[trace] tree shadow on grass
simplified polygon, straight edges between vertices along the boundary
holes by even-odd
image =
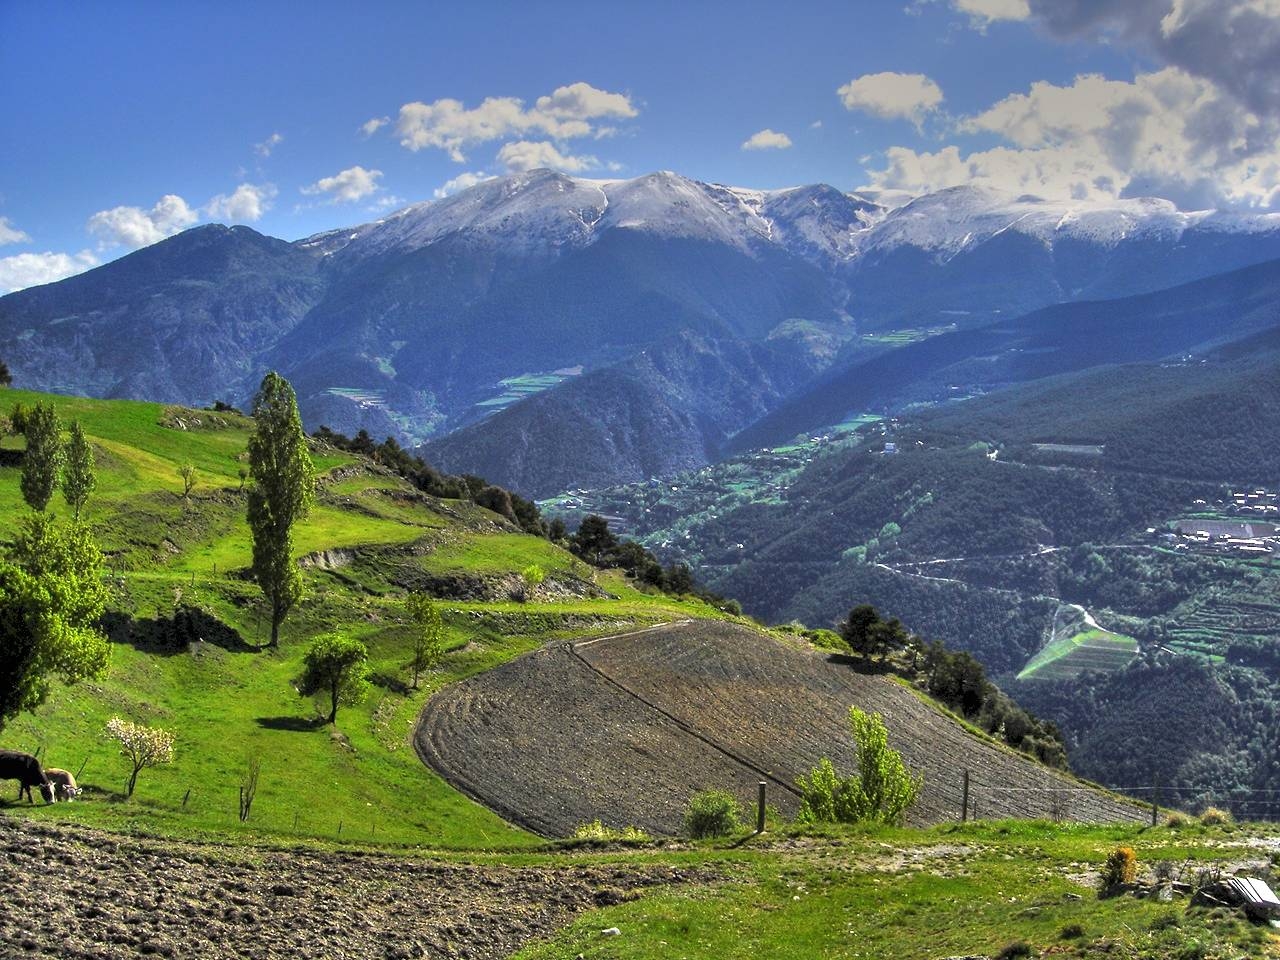
[[[893,666],[890,662],[870,661],[860,656],[840,653],[832,653],[827,656],[827,662],[847,667],[859,673],[871,675],[889,674],[894,672]]]
[[[386,672],[378,672],[370,677],[370,681],[377,687],[402,696],[407,695],[411,689],[408,683],[402,679]]]
[[[278,716],[276,717],[258,717],[255,721],[259,726],[265,729],[299,732],[308,732],[323,728],[327,723],[324,717]]]
[[[0,467],[21,467],[23,459],[23,451],[6,449],[0,449]]]
[[[117,643],[127,643],[142,651],[155,654],[172,655],[188,652],[193,644],[207,643],[227,651],[237,653],[258,651],[260,647],[246,643],[238,631],[203,610],[193,607],[181,607],[171,618],[134,618],[116,611],[109,612],[103,616],[103,628],[110,640]]]

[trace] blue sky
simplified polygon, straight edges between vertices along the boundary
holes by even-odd
[[[479,178],[544,165],[591,177],[627,177],[665,168],[700,179],[765,188],[812,182],[917,193],[968,182],[1089,202],[1120,196],[1158,193],[1186,207],[1280,208],[1280,0],[894,0],[860,3],[477,3],[466,5],[369,3],[34,3],[0,0],[0,143],[0,291],[58,279],[204,221],[239,222],[287,240],[370,219],[405,203],[429,199]]]

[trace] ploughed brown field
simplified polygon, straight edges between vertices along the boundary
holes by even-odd
[[[855,770],[855,752],[846,716],[851,705],[884,715],[891,744],[924,780],[923,792],[907,821],[922,825],[961,819],[963,771],[970,772],[970,815],[1093,821],[1140,820],[1144,811],[1005,748],[979,738],[887,676],[856,671],[848,658],[783,643],[741,625],[690,621],[596,640],[550,646],[442,690],[425,707],[414,737],[419,755],[448,781],[513,822],[547,836],[567,836],[577,825],[598,818],[610,826],[634,825],[655,834],[678,834],[690,795],[707,787],[731,790],[747,806],[754,806],[759,780],[767,781],[768,802],[786,817],[794,816],[800,803],[794,782],[826,755],[842,773]]]

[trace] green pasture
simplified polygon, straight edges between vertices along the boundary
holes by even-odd
[[[1016,678],[1020,680],[1050,680],[1071,679],[1086,671],[1111,672],[1122,669],[1137,656],[1137,642],[1133,638],[1099,629],[1089,629],[1051,642],[1030,659]]]
[[[238,474],[251,423],[237,416],[179,410],[156,404],[88,400],[8,391],[0,394],[0,414],[17,402],[53,401],[63,422],[80,419],[95,451],[99,483],[86,515],[107,557],[116,619],[129,621],[132,629],[117,629],[105,678],[56,690],[41,710],[11,722],[0,735],[3,746],[35,751],[49,764],[80,772],[86,796],[76,803],[22,809],[31,816],[172,834],[302,839],[477,850],[529,847],[542,843],[450,788],[419,761],[409,741],[415,719],[432,691],[553,640],[717,613],[703,604],[647,595],[617,573],[593,570],[546,540],[521,534],[494,514],[469,502],[426,498],[401,479],[367,465],[331,478],[333,467],[359,465],[358,458],[321,448],[314,457],[321,482],[315,510],[295,530],[295,555],[342,552],[362,558],[349,567],[305,569],[307,595],[283,625],[279,650],[258,649],[270,633],[259,591],[247,576],[250,544]],[[517,573],[531,566],[597,583],[606,598],[549,602],[441,603],[449,638],[445,661],[414,690],[408,688],[412,635],[403,612],[403,591],[390,583],[396,563],[435,574],[483,577]],[[318,707],[293,689],[310,638],[329,629],[358,635],[370,648],[376,683],[365,703],[340,709],[336,727],[317,722]],[[128,771],[102,733],[106,720],[117,714],[176,732],[175,763],[142,773],[133,799],[120,796]],[[0,464],[0,511],[18,518],[28,510],[19,493],[19,458],[11,455]],[[259,792],[247,824],[238,820],[239,787],[251,756],[263,764]],[[188,461],[198,466],[198,483],[185,499],[177,469]],[[66,504],[56,498],[50,508],[65,518]],[[19,452],[22,442],[9,437],[3,448]],[[200,612],[194,622],[179,607]]]

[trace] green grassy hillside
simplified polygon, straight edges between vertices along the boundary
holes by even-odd
[[[308,594],[284,624],[279,651],[258,650],[270,631],[259,591],[246,575],[251,553],[239,472],[251,423],[240,416],[121,401],[99,401],[7,391],[0,395],[0,414],[18,403],[52,400],[62,421],[80,420],[94,449],[100,482],[86,514],[106,558],[113,592],[110,669],[103,680],[59,688],[35,715],[22,715],[0,734],[0,745],[39,753],[46,765],[82,771],[85,801],[33,809],[32,815],[170,833],[229,832],[367,841],[479,849],[540,843],[448,787],[419,761],[408,741],[413,722],[431,690],[446,682],[490,667],[553,638],[715,613],[702,605],[639,593],[619,575],[594,571],[546,540],[521,534],[502,518],[469,502],[433,499],[364,460],[323,446],[312,449],[320,481],[316,508],[295,532]],[[377,685],[365,703],[340,710],[336,729],[315,722],[316,707],[292,688],[311,636],[336,627],[362,638],[370,647]],[[441,600],[448,636],[446,662],[415,691],[408,688],[409,633],[403,612],[405,586],[445,584],[461,600]],[[133,799],[120,797],[129,770],[102,733],[106,720],[117,714],[177,732],[173,765],[143,772]],[[0,445],[0,515],[15,520],[28,511],[19,492],[21,438],[6,437]],[[237,822],[238,788],[251,755],[262,760],[261,786],[247,826]],[[533,563],[548,576],[536,599],[526,604],[507,599],[509,581]],[[183,498],[179,467],[188,462],[198,470],[191,498]],[[59,497],[50,507],[64,518],[69,511]]]

